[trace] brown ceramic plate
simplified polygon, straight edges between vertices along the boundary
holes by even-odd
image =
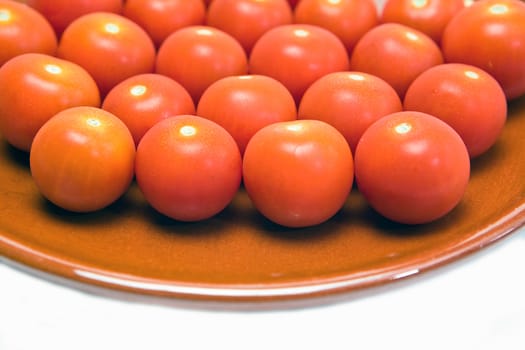
[[[245,193],[241,191],[230,206],[218,216],[205,222],[188,224],[172,221],[154,212],[144,201],[135,185],[119,202],[100,212],[81,215],[63,211],[44,201],[35,188],[28,169],[28,155],[12,149],[0,138],[0,255],[32,268],[84,285],[148,295],[196,299],[247,301],[294,299],[343,292],[385,283],[421,273],[476,251],[513,231],[525,222],[525,163],[523,155],[525,148],[525,97],[510,104],[508,122],[499,141],[487,154],[473,161],[471,181],[464,199],[458,207],[446,217],[432,224],[419,226],[398,225],[381,218],[367,206],[358,192],[354,190],[343,210],[327,223],[314,228],[295,230],[284,229],[268,222],[255,211]]]

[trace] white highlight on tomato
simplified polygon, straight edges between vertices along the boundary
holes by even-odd
[[[355,73],[350,73],[349,72],[348,77],[351,79],[355,81],[364,81],[365,79],[365,77],[363,75]]]
[[[408,133],[412,129],[412,125],[408,123],[404,122],[395,126],[394,129],[398,134],[404,134]]]
[[[58,74],[62,73],[62,68],[54,64],[46,64],[44,67],[45,71],[52,74]]]
[[[182,127],[181,126],[179,133],[180,131],[180,134],[187,137],[192,136],[194,136],[197,132],[196,128],[190,125],[186,125]]]
[[[295,36],[300,37],[308,37],[310,34],[311,33],[307,30],[301,29],[295,29],[293,32]]]
[[[406,32],[405,36],[410,40],[415,41],[419,40],[419,36],[416,34],[412,32]]]
[[[412,0],[412,3],[413,7],[418,8],[423,8],[427,6],[428,4],[428,0]]]
[[[508,8],[505,4],[494,4],[489,8],[489,12],[492,14],[496,15],[503,14],[507,13],[509,9]]]
[[[473,71],[465,71],[464,74],[469,78],[474,79],[478,79],[480,78],[479,74]]]
[[[6,22],[10,21],[10,20],[12,16],[10,11],[6,9],[0,9],[0,22]]]
[[[87,124],[92,127],[98,127],[102,125],[102,124],[99,119],[93,118],[88,118],[86,121]]]
[[[196,32],[198,35],[207,36],[211,36],[213,35],[213,31],[209,29],[205,28],[200,28],[196,30]]]
[[[120,28],[117,24],[111,23],[107,23],[106,25],[105,23],[104,30],[107,32],[112,34],[116,34],[120,32]]]
[[[145,94],[147,90],[147,87],[143,85],[136,85],[132,87],[131,86],[130,91],[131,95],[136,96],[141,96]]]
[[[303,130],[303,125],[300,123],[292,123],[287,125],[286,124],[286,129],[293,132],[298,132],[302,130]]]

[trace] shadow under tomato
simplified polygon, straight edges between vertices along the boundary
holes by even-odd
[[[360,227],[369,228],[378,234],[391,237],[411,237],[429,235],[446,229],[452,226],[465,215],[466,205],[462,200],[453,210],[441,218],[429,223],[421,224],[405,224],[393,221],[383,216],[370,206],[356,188],[352,192],[343,211],[343,219]]]
[[[337,224],[333,221],[334,218],[322,223],[313,226],[294,228],[282,226],[267,219],[263,216],[259,214],[259,219],[257,223],[257,226],[263,234],[282,240],[291,241],[314,241],[327,238],[329,236],[334,234],[337,230],[336,228]]]
[[[494,167],[498,160],[503,159],[503,154],[504,150],[502,146],[501,142],[497,142],[485,152],[477,157],[471,159],[471,177],[478,176],[478,174],[481,174],[493,167]]]
[[[330,239],[345,232],[350,232],[349,227],[355,224],[355,213],[347,204],[336,213],[332,217],[325,221],[316,225],[311,226],[294,228],[290,227],[286,227],[271,221],[254,209],[250,219],[251,225],[263,234],[276,239],[294,242],[308,242],[325,240]]]
[[[222,212],[208,219],[196,221],[180,221],[169,217],[157,211],[146,203],[145,202],[141,210],[141,211],[147,221],[153,225],[159,233],[171,235],[191,236],[200,237],[220,234],[221,232],[225,232],[228,228],[230,224],[227,213]]]
[[[12,146],[3,139],[0,143],[1,144],[0,148],[0,152],[1,156],[9,160],[12,164],[17,166],[18,168],[29,169],[30,162],[29,161],[29,152],[23,151],[16,148]]]
[[[444,216],[432,222],[419,224],[405,224],[396,222],[382,216],[372,208],[368,209],[363,218],[363,219],[367,221],[368,225],[373,228],[382,235],[394,237],[407,237],[424,236],[433,234],[447,230],[458,222],[464,214],[465,207],[465,203],[460,203],[450,212]]]
[[[521,112],[525,110],[525,95],[523,95],[523,96],[508,102],[508,116],[511,117],[518,113],[524,114]]]
[[[82,226],[88,225],[92,227],[106,225],[110,222],[120,219],[122,215],[128,211],[131,205],[128,197],[124,194],[123,196],[110,205],[100,210],[89,212],[75,212],[64,209],[54,204],[42,196],[39,197],[39,205],[41,210],[47,215],[52,216],[55,220]]]

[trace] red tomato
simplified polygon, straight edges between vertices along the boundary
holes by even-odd
[[[486,72],[476,67],[462,64],[443,64],[431,68],[420,75],[409,88],[404,100],[405,109],[428,113],[441,119],[454,128],[462,138],[466,145],[471,157],[480,155],[490,148],[496,141],[505,125],[507,112],[507,102],[504,92],[496,80]]]
[[[196,104],[205,89],[214,82],[226,76],[246,74],[248,69],[247,56],[241,45],[230,35],[218,29],[207,26],[190,26],[173,32],[164,42],[158,50],[156,65],[156,72],[170,77],[182,84],[188,91]]]
[[[102,95],[105,96],[110,89],[125,79],[134,75],[152,72],[154,67],[155,59],[155,46],[145,31],[139,26],[125,17],[110,13],[98,12],[85,15],[72,22],[63,33],[58,48],[58,56],[76,63],[85,68],[93,77],[97,83]]]
[[[378,213],[391,220],[405,224],[419,224],[426,223],[439,219],[451,211],[461,201],[468,183],[470,172],[470,161],[468,152],[460,136],[448,124],[426,113],[404,111],[385,116],[374,123],[364,133],[357,147],[355,155],[355,175],[358,188],[368,202]]]
[[[195,113],[195,106],[191,97],[187,91],[178,83],[170,78],[162,75],[152,73],[133,76],[127,79],[118,84],[108,93],[103,102],[102,108],[112,113],[118,117],[126,124],[133,136],[136,146],[147,130],[161,120],[171,116]]]
[[[0,131],[9,143],[15,147],[25,151],[29,151],[33,138],[40,127],[51,117],[62,110],[70,107],[83,105],[96,107],[100,105],[100,98],[96,83],[90,75],[81,67],[74,63],[44,54],[29,53],[15,57],[0,67],[0,85],[2,89],[0,96]]]
[[[205,19],[206,7],[203,0],[128,0],[125,2],[123,14],[127,17],[143,27],[153,40],[157,47],[173,32],[186,26],[203,24]]]
[[[402,110],[402,103],[395,90],[383,80],[373,75],[357,72],[333,72],[319,79],[307,89],[299,105],[298,119],[315,119],[324,121],[330,124],[343,134],[353,151],[355,151],[356,146],[363,132],[376,120],[386,115]]]
[[[56,53],[57,45],[57,38],[49,22],[37,11],[23,4],[14,1],[6,0],[0,0],[0,67],[11,58],[24,53],[39,53],[53,55]]]
[[[90,13],[104,11],[104,12],[121,13],[123,5],[123,0],[75,0],[73,4],[71,0],[25,0],[26,3],[40,12],[48,19],[58,36],[60,36],[66,27],[73,21],[83,15]]]
[[[433,39],[436,43],[440,43],[443,31],[452,17],[465,7],[464,0],[387,0],[382,11],[381,22],[385,23],[390,22],[403,24],[421,31]]]
[[[228,33],[238,40],[249,54],[254,44],[266,31],[277,26],[292,23],[292,11],[289,3],[285,0],[214,0],[210,5],[207,12],[206,23],[211,26],[218,28]]]
[[[305,23],[318,25],[329,30],[338,36],[346,47],[349,54],[357,42],[366,32],[378,24],[378,11],[374,0],[342,0],[338,1],[328,0],[302,0],[296,5],[294,13],[294,19],[296,23]]]
[[[325,29],[317,26],[305,24],[293,24],[279,26],[268,31],[257,41],[252,50],[249,62],[251,73],[265,75],[275,78],[285,85],[293,95],[297,104],[309,85],[322,76],[331,72],[348,70],[349,60],[345,46],[336,35]]]
[[[366,33],[356,45],[352,54],[350,66],[352,70],[364,72],[380,77],[393,86],[402,99],[407,88],[418,75],[432,66],[443,63],[443,59],[440,49],[434,41],[424,33],[403,25],[394,23],[388,23],[377,26]]]
[[[443,35],[442,44],[443,53],[446,61],[470,64],[481,68],[496,78],[502,87],[508,99],[513,99],[525,94],[525,3],[517,0],[488,0],[476,2],[459,13],[451,20]]]
[[[30,163],[31,173],[39,190],[45,198],[63,209],[76,212],[89,212],[101,209],[111,204],[125,193],[133,179],[135,150],[133,140],[126,126],[115,116],[98,108],[92,107],[73,107],[60,112],[43,125],[36,135],[30,153]]]
[[[249,140],[258,130],[267,125],[275,122],[295,120],[297,116],[296,106],[293,98],[284,85],[272,78],[260,75],[244,75],[242,76],[233,76],[224,78],[212,84],[203,94],[197,107],[197,115],[210,119],[224,127],[233,137],[236,141],[242,155]]]
[[[171,218],[181,221],[195,221],[207,219],[222,211],[232,200],[240,186],[242,161],[236,143],[223,127],[207,119],[190,115],[166,118],[151,128],[144,136],[138,146],[136,158],[136,180],[148,203],[159,212]]]
[[[248,144],[243,159],[243,176],[245,188],[256,209],[269,220],[287,227],[306,227],[320,224],[328,220],[342,208],[352,187],[353,179],[353,161],[350,149],[345,139],[335,128],[324,122],[315,120],[298,120],[296,121],[274,123],[263,128],[254,135]]]

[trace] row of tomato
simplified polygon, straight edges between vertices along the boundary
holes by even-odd
[[[0,67],[0,84],[5,87],[0,96],[0,133],[11,145],[31,152],[31,171],[42,194],[56,204],[72,211],[98,210],[124,194],[134,175],[147,201],[160,212],[179,220],[201,220],[216,214],[231,201],[242,181],[256,208],[273,222],[292,227],[315,225],[329,219],[343,206],[355,179],[360,191],[377,211],[395,221],[410,223],[431,222],[451,211],[460,201],[468,182],[470,157],[481,155],[496,142],[506,119],[506,101],[523,95],[523,52],[525,8],[519,0],[481,1],[451,16],[439,40],[406,25],[373,23],[351,47],[327,24],[314,22],[324,17],[318,11],[329,4],[341,10],[372,2],[361,1],[301,1],[294,5],[281,1],[211,1],[203,15],[211,23],[215,7],[217,26],[189,25],[172,32],[156,43],[146,23],[132,22],[128,17],[105,12],[87,14],[60,29],[54,21],[54,36],[60,38],[53,54],[16,54]],[[253,36],[264,21],[232,25],[249,17],[240,12],[228,13],[225,9],[254,8],[263,3],[269,6],[283,5],[297,17],[300,10],[310,8],[312,16],[309,24],[280,24],[265,30],[250,46],[227,31],[227,24]],[[28,12],[32,10],[12,1],[1,0],[0,19],[8,17],[3,7]],[[61,5],[53,1],[28,1],[43,12]],[[396,1],[387,1],[383,16],[394,8]],[[128,9],[140,1],[127,0],[120,9]],[[453,4],[444,0],[413,3]],[[152,17],[149,22],[162,24],[158,17]],[[44,22],[49,24],[54,17],[49,13]],[[483,64],[476,63],[484,55]]]
[[[95,78],[103,95],[118,82],[131,75],[156,70],[182,83],[196,101],[209,83],[220,77],[248,72],[268,74],[284,82],[297,100],[308,84],[328,71],[349,68],[375,74],[389,82],[402,95],[409,82],[424,69],[441,61],[469,63],[484,69],[497,79],[510,99],[525,93],[523,67],[523,2],[516,0],[481,0],[471,6],[472,1],[458,0],[387,0],[380,12],[373,0],[304,0],[300,1],[272,0],[220,0],[216,1],[194,0],[109,0],[79,1],[74,7],[66,0],[25,0],[31,7],[24,8],[14,0],[2,0],[2,50],[0,54],[0,65],[15,55],[29,51],[54,54],[80,64]],[[310,24],[328,31],[330,35],[309,33],[310,29],[277,31],[258,44],[257,50],[251,50],[261,37],[272,29],[293,23]],[[368,42],[391,40],[391,45],[379,45],[374,49],[355,46],[373,28],[375,39],[368,38]],[[196,25],[205,25],[210,31],[190,32],[166,41],[175,31]],[[389,22],[405,24],[413,31],[389,28],[378,31],[376,27]],[[118,14],[118,17],[102,16],[76,21],[80,16],[97,11]],[[341,43],[350,57],[341,57]],[[292,85],[285,73],[300,81]],[[280,70],[273,66],[267,61],[279,61]],[[197,53],[197,42],[207,48]],[[308,60],[315,55],[316,64],[308,64]],[[215,29],[230,37],[224,39]],[[154,59],[156,48],[161,58]],[[384,58],[384,63],[371,57]],[[210,61],[215,62],[214,69],[210,68]],[[203,36],[212,36],[207,42]],[[329,56],[326,52],[336,51]]]

